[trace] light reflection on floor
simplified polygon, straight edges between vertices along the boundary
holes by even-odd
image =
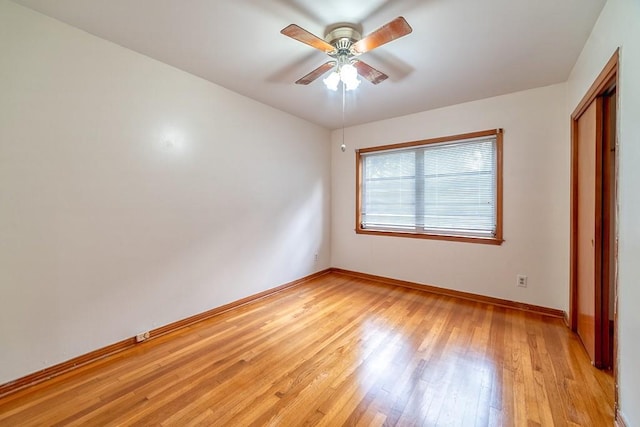
[[[469,341],[468,335],[461,335],[457,327],[453,327],[444,346],[432,341],[436,332],[425,328],[424,334],[413,333],[409,338],[400,330],[386,326],[384,317],[379,320],[373,315],[361,324],[362,335],[358,373],[360,399],[364,402],[376,402],[382,412],[397,410],[407,417],[406,421],[413,424],[420,420],[419,425],[445,425],[461,418],[461,414],[468,413],[470,417],[476,417],[478,405],[491,406],[492,396],[501,396],[501,390],[492,390],[496,376],[496,363],[487,352],[487,342],[481,340],[477,343]],[[410,337],[421,336],[425,337],[420,343]],[[502,402],[492,402],[499,409]]]

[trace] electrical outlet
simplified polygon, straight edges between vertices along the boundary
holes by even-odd
[[[517,286],[520,287],[526,288],[527,286],[527,277],[528,276],[519,274],[518,276],[517,274]]]
[[[147,331],[136,335],[136,342],[142,342],[150,338],[150,333]]]

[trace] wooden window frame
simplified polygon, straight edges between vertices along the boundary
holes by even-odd
[[[488,130],[408,142],[365,148],[356,150],[356,196],[355,233],[360,234],[427,239],[496,245],[500,245],[504,242],[502,225],[503,215],[503,205],[502,201],[503,185],[503,129],[498,129]],[[485,137],[495,136],[496,140],[496,223],[495,236],[489,237],[420,233],[407,231],[375,230],[363,228],[360,220],[361,216],[362,200],[362,155],[366,153],[389,150],[401,149],[446,142]]]

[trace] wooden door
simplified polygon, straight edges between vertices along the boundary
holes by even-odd
[[[576,231],[576,290],[577,332],[585,347],[594,365],[601,366],[601,335],[599,325],[601,325],[602,279],[601,275],[602,261],[602,157],[602,98],[597,97],[577,120],[577,181],[576,196],[577,200]]]

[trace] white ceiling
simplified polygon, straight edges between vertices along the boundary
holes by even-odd
[[[356,92],[347,93],[346,125],[358,124],[565,81],[585,42],[606,0],[228,0],[13,0],[19,3],[103,38],[198,76],[259,101],[331,129],[342,127],[341,92],[329,92],[319,79],[307,87],[292,83],[326,61],[325,54],[278,33],[288,24],[294,23],[323,38],[326,27],[339,22],[361,24],[364,36],[397,16],[404,16],[413,28],[413,33],[361,56],[362,60],[389,75],[389,79],[376,86],[364,80]]]

